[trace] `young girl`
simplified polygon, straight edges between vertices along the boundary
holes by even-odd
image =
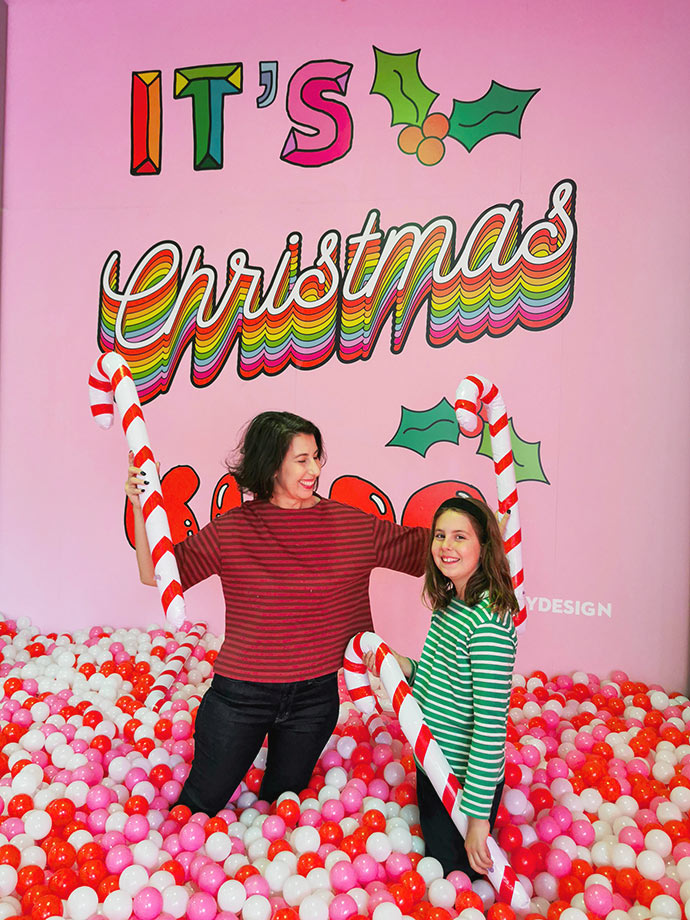
[[[446,875],[455,868],[465,871],[473,880],[490,869],[492,864],[486,842],[495,820],[504,782],[506,723],[517,641],[511,615],[517,608],[501,534],[493,513],[483,502],[455,496],[443,502],[433,517],[423,596],[434,612],[419,662],[396,655],[427,723],[463,788],[460,810],[468,816],[468,834],[464,841],[425,773],[417,767],[417,790],[421,826],[426,844],[426,852],[440,861]],[[366,663],[373,671],[373,656],[367,656]]]

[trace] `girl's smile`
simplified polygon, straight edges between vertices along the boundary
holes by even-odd
[[[274,488],[271,500],[274,504],[287,508],[296,508],[311,507],[316,501],[314,494],[321,468],[318,449],[314,436],[310,434],[296,434],[274,479]]]
[[[460,599],[464,599],[465,588],[469,579],[478,567],[481,551],[481,546],[470,517],[459,511],[447,510],[438,517],[433,536],[431,551],[434,562],[443,575],[454,584],[456,594]]]

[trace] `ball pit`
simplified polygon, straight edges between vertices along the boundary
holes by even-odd
[[[140,920],[399,920],[407,916],[419,920],[510,920],[517,915],[484,880],[472,884],[462,872],[444,877],[439,862],[424,855],[414,788],[414,761],[396,718],[385,716],[390,742],[374,744],[356,708],[344,700],[338,724],[305,791],[284,794],[274,805],[256,800],[266,758],[263,750],[224,810],[212,818],[173,804],[190,769],[195,712],[206,688],[221,640],[209,632],[196,647],[157,713],[144,705],[153,684],[186,635],[155,627],[124,630],[103,626],[71,633],[41,635],[27,619],[0,619],[0,918]],[[690,704],[687,698],[614,672],[606,679],[582,672],[549,678],[542,672],[515,676],[509,716],[505,792],[496,827],[497,838],[532,899],[525,917],[570,920],[679,919],[690,914]]]

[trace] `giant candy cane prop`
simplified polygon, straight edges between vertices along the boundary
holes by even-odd
[[[104,429],[111,428],[113,420],[113,400],[117,403],[128,445],[134,456],[134,465],[141,467],[146,482],[140,497],[145,520],[146,531],[154,563],[154,571],[166,617],[177,630],[181,627],[185,619],[185,606],[156,464],[149,440],[138,395],[130,369],[124,359],[113,351],[101,356],[93,365],[89,379],[91,411],[98,425]]]
[[[504,545],[509,564],[513,586],[519,609],[514,616],[514,626],[521,627],[526,617],[526,607],[522,558],[522,537],[520,525],[516,479],[507,413],[503,399],[497,387],[486,378],[479,375],[472,375],[464,378],[457,388],[455,405],[456,415],[460,428],[466,436],[473,437],[481,430],[482,421],[479,416],[479,409],[482,402],[486,405],[492,453],[497,481],[499,511],[504,514],[510,510],[504,534]]]
[[[379,705],[371,689],[367,670],[362,658],[365,652],[373,652],[383,685],[391,700],[402,729],[433,786],[463,837],[467,834],[468,819],[459,809],[461,787],[441,750],[424,721],[422,712],[395,658],[386,644],[373,632],[360,632],[347,645],[343,664],[346,684],[351,697],[359,709],[369,717],[365,719],[376,741],[381,738],[382,721],[375,716]],[[493,864],[488,876],[500,899],[515,909],[522,910],[529,906],[529,897],[495,840],[489,835],[487,843]]]
[[[145,701],[145,706],[155,712],[159,711],[168,693],[185,664],[205,633],[206,627],[204,623],[196,623],[189,631],[185,640],[166,662],[164,669],[156,679]]]

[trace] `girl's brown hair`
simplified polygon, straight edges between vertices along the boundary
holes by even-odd
[[[475,606],[487,591],[492,609],[506,618],[519,608],[514,592],[508,564],[499,527],[492,511],[484,502],[467,497],[457,497],[453,496],[443,502],[435,512],[432,523],[430,541],[427,556],[423,597],[428,606],[433,610],[444,609],[455,595],[454,584],[442,574],[434,562],[431,550],[434,540],[438,518],[446,511],[455,511],[466,515],[470,521],[481,546],[480,558],[477,569],[470,577],[465,588],[464,604]]]

